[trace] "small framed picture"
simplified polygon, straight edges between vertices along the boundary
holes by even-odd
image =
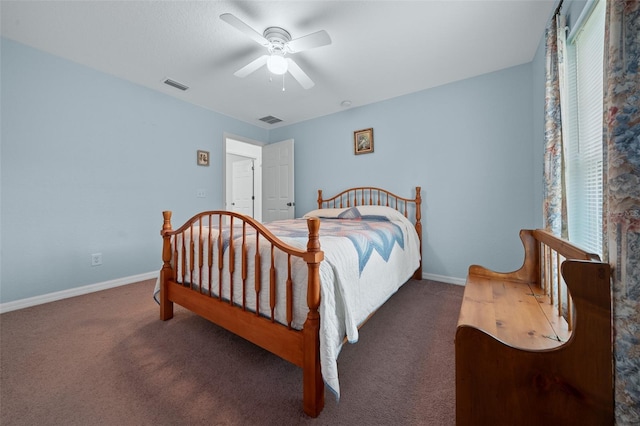
[[[197,164],[201,166],[209,166],[209,153],[208,151],[198,150],[197,153]]]
[[[372,128],[354,131],[354,151],[355,155],[369,153],[375,152],[374,151],[373,127]]]

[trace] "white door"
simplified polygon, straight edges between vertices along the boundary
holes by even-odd
[[[264,222],[285,219],[295,218],[294,186],[294,139],[289,139],[284,141],[266,145],[263,148],[262,170],[263,178],[263,218]]]
[[[254,213],[254,162],[251,158],[247,160],[237,161],[232,164],[232,181],[231,188],[232,196],[231,211],[241,213],[253,217]]]
[[[253,217],[262,223],[262,214],[263,210],[262,205],[262,192],[263,188],[262,179],[262,148],[263,144],[257,141],[245,140],[240,140],[236,137],[224,134],[223,153],[225,159],[224,163],[223,196],[225,203],[224,208],[231,211],[233,199],[232,193],[233,179],[233,162],[251,159],[254,161],[254,179],[253,183],[254,197],[254,204]]]

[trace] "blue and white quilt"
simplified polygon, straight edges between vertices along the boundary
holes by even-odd
[[[336,217],[317,216],[321,219],[321,236],[343,237],[348,239],[353,245],[358,257],[359,275],[363,271],[374,251],[387,263],[395,246],[404,251],[405,239],[401,226],[382,215],[362,215],[356,207],[344,211]],[[267,228],[280,238],[300,238],[306,240],[308,236],[308,229],[305,221],[295,220],[284,220],[267,224]]]

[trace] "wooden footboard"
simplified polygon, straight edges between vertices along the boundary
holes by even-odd
[[[315,418],[324,407],[324,385],[321,374],[319,348],[319,318],[320,288],[319,267],[324,255],[320,248],[318,236],[320,220],[313,218],[307,220],[309,236],[306,250],[301,250],[283,243],[261,224],[249,217],[229,211],[210,211],[201,213],[193,217],[177,230],[172,229],[170,211],[165,211],[162,231],[163,243],[163,265],[160,276],[160,316],[163,321],[173,317],[173,302],[178,304],[302,368],[303,372],[303,406],[306,414]],[[307,313],[303,328],[299,330],[294,327],[294,298],[306,294]],[[292,266],[297,260],[307,263],[307,282],[295,282],[292,273]],[[286,314],[284,318],[277,318],[277,299],[285,298]],[[276,258],[285,256],[286,269],[277,267]],[[268,293],[268,306],[260,306],[262,292]],[[222,288],[225,280],[229,283],[229,288]],[[266,269],[268,277],[261,278]]]

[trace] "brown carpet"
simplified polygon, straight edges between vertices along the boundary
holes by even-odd
[[[151,295],[154,282],[147,281],[12,312],[0,315],[0,425],[293,425],[301,424],[334,425],[451,425],[455,424],[454,334],[464,287],[424,280],[407,282],[369,321],[361,330],[359,343],[345,345],[338,360],[342,395],[339,402],[327,391],[325,409],[316,420],[302,413],[302,375],[300,369],[177,306],[172,321],[159,321],[159,310]]]

